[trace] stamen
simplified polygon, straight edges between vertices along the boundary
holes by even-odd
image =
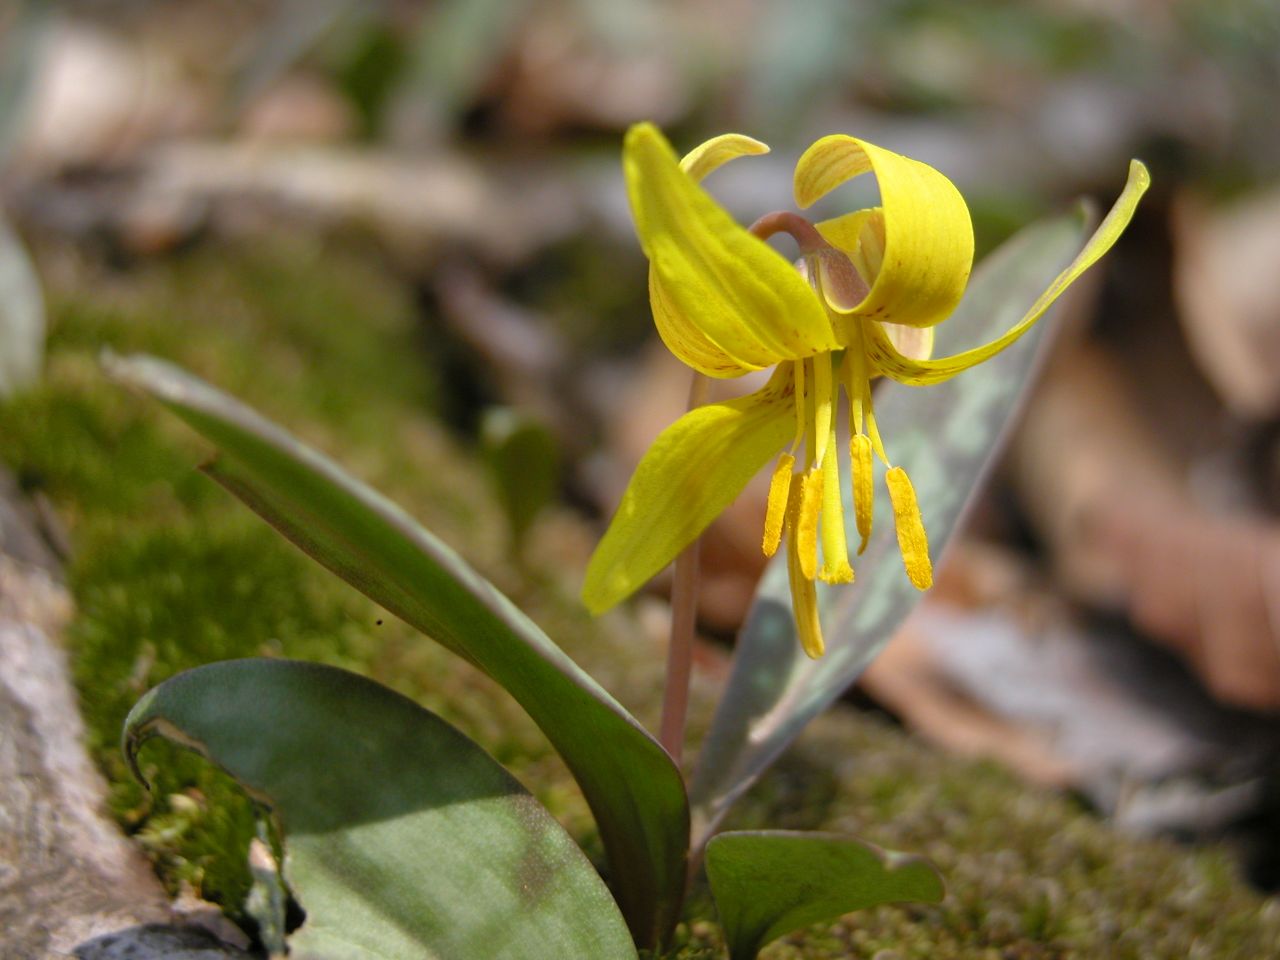
[[[872,443],[867,435],[859,433],[851,438],[850,446],[851,468],[853,484],[853,496],[856,524],[861,540],[857,552],[860,556],[865,551],[872,529],[874,484],[873,479]]]
[[[831,455],[827,457],[822,468],[823,478],[823,501],[820,522],[823,562],[819,576],[825,583],[849,583],[854,581],[854,572],[849,562],[845,530],[839,471],[839,460],[834,451],[834,427],[830,432]]]
[[[792,535],[795,539],[801,569],[807,579],[814,580],[817,571],[818,527],[819,514],[822,504],[824,479],[821,469],[814,468],[803,473],[801,494],[795,524],[792,530]]]
[[[772,557],[778,549],[786,515],[793,469],[795,462],[794,456],[788,453],[784,453],[780,456],[772,476],[768,496],[763,538],[763,552],[766,557]]]
[[[850,402],[850,430],[854,435],[863,433],[863,407],[864,385],[867,379],[863,340],[860,327],[856,327],[845,352],[843,369],[845,389]]]
[[[807,422],[806,410],[805,373],[806,360],[798,360],[793,363],[794,371],[794,397],[796,417],[796,433],[791,445],[791,451],[794,452],[799,446],[803,440]]]
[[[865,410],[866,430],[871,442],[873,450],[880,459],[887,467],[891,465],[887,457],[874,414],[869,379],[864,384],[864,390],[863,401]]]
[[[813,455],[815,467],[822,467],[832,430],[832,406],[833,384],[831,359],[829,353],[813,357],[814,373],[814,419],[813,423],[815,443]]]
[[[932,586],[933,578],[926,534],[914,489],[905,471],[899,467],[891,467],[886,474],[886,481],[893,507],[898,541],[907,574],[913,585],[922,591]]]
[[[816,588],[813,580],[805,575],[802,569],[796,535],[800,509],[799,498],[792,496],[788,514],[788,526],[791,532],[788,537],[787,566],[793,610],[797,633],[804,651],[809,657],[816,659],[822,656],[825,648],[817,606]]]
[[[815,390],[810,390],[806,396],[803,408],[803,420],[805,431],[805,458],[804,463],[806,468],[812,467],[817,451],[817,445],[815,429],[815,407],[816,401]],[[805,378],[816,382],[816,374],[814,370],[814,358],[807,358],[800,361],[806,371]]]

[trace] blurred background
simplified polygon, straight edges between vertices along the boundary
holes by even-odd
[[[254,363],[265,358],[281,382],[302,381],[333,449],[387,443],[387,413],[355,413],[347,397],[397,383],[395,401],[432,414],[456,444],[493,464],[512,535],[562,566],[569,589],[641,451],[683,408],[688,373],[660,347],[648,314],[644,262],[633,236],[619,168],[621,135],[632,122],[654,120],[681,150],[727,130],[766,140],[774,152],[716,174],[710,189],[742,221],[792,205],[790,167],[817,136],[844,131],[933,164],[956,182],[972,208],[980,257],[1022,225],[1089,195],[1104,209],[1119,191],[1131,156],[1148,162],[1155,183],[1127,235],[1060,316],[1064,327],[1002,465],[943,564],[937,588],[867,676],[857,697],[961,753],[996,756],[1030,780],[1077,791],[1129,830],[1237,838],[1256,884],[1279,884],[1275,712],[1280,709],[1280,290],[1280,6],[1271,0],[808,1],[762,0],[383,0],[92,0],[9,3],[0,6],[0,392],[18,399],[46,378],[80,390],[97,347],[165,351],[229,389],[271,397]],[[89,509],[68,493],[71,476],[95,490],[128,466],[109,457],[90,479],[65,428],[92,431],[88,415],[48,420],[13,400],[0,435],[0,453],[27,492],[60,503],[65,555],[74,558]],[[761,571],[758,489],[709,534],[701,626],[709,641],[703,667],[715,675]],[[578,535],[534,520],[545,511],[578,518]],[[127,431],[94,433],[127,444]]]

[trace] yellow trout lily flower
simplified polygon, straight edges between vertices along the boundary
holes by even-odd
[[[667,347],[687,365],[707,376],[725,378],[774,367],[767,385],[746,397],[696,407],[665,430],[644,455],[588,567],[582,599],[593,612],[601,612],[633,593],[691,543],[773,457],[777,457],[764,520],[763,551],[772,556],[784,538],[797,631],[805,651],[814,658],[824,652],[814,582],[852,582],[836,449],[836,410],[842,387],[849,406],[853,501],[861,552],[871,531],[874,456],[883,462],[906,575],[921,590],[932,585],[932,569],[924,527],[911,481],[889,458],[876,426],[869,382],[879,374],[912,386],[939,383],[997,354],[1029,329],[1072,282],[1101,257],[1123,232],[1150,180],[1145,166],[1134,160],[1122,195],[1078,255],[1006,334],[983,346],[949,357],[932,359],[933,327],[953,312],[967,283],[973,256],[973,230],[966,204],[950,180],[929,166],[847,135],[832,135],[815,142],[801,157],[794,172],[794,198],[803,209],[851,178],[870,172],[879,185],[880,205],[812,225],[795,213],[771,213],[744,230],[698,184],[725,161],[769,150],[757,140],[734,134],[713,138],[680,159],[652,124],[638,124],[626,135],[623,164],[637,234],[650,263],[649,289],[655,324]],[[777,231],[792,234],[801,256],[794,266],[764,241]]]

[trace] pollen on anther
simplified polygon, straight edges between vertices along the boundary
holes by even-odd
[[[905,471],[899,467],[893,467],[886,472],[886,481],[894,513],[897,536],[906,572],[913,585],[922,591],[931,587],[933,580],[926,534],[914,489]]]
[[[813,580],[817,573],[818,533],[818,522],[823,496],[824,477],[821,469],[811,469],[803,475],[800,500],[796,520],[796,527],[792,535],[796,537],[796,546],[801,571],[806,579]]]
[[[850,445],[851,466],[856,525],[861,541],[856,554],[861,555],[866,548],[872,528],[873,506],[873,444],[866,434],[858,434],[852,437]]]
[[[772,476],[768,496],[762,547],[765,556],[771,557],[776,553],[781,539],[786,514],[795,459],[790,453],[784,453],[780,456]]]

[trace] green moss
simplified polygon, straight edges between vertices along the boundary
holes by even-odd
[[[250,807],[226,778],[192,756],[151,747],[143,757],[155,802],[129,776],[119,752],[119,732],[128,709],[147,688],[181,670],[212,660],[267,654],[315,659],[363,670],[419,696],[423,685],[405,677],[397,651],[413,648],[418,676],[452,679],[464,669],[398,624],[385,623],[374,606],[301,555],[194,469],[208,449],[158,407],[106,381],[95,360],[100,350],[155,352],[197,371],[298,428],[314,443],[331,447],[325,425],[340,433],[345,459],[393,492],[412,473],[439,477],[439,489],[425,482],[418,492],[448,516],[441,525],[478,528],[474,484],[432,463],[459,460],[445,438],[421,423],[433,393],[429,359],[419,350],[409,296],[367,253],[297,237],[281,237],[248,252],[214,245],[120,274],[59,248],[43,251],[50,306],[49,360],[44,385],[0,407],[1,456],[29,488],[48,497],[67,526],[75,549],[67,572],[78,610],[68,635],[91,751],[109,777],[112,810],[150,852],[173,889],[184,882],[236,913],[249,884],[241,851],[254,831]],[[464,727],[480,710],[435,708]]]
[[[1280,944],[1280,910],[1242,884],[1227,851],[1217,848],[1188,850],[1168,842],[1121,837],[1068,797],[1024,785],[995,765],[946,756],[877,718],[838,710],[816,721],[793,751],[749,795],[726,826],[731,829],[781,825],[847,832],[884,847],[927,854],[947,879],[948,896],[940,906],[881,907],[786,938],[762,952],[764,960],[811,958],[1046,958],[1274,957]],[[718,942],[713,927],[697,924],[689,946],[670,955],[672,960],[700,959]]]
[[[417,699],[481,743],[535,792],[600,862],[602,852],[587,810],[563,765],[509,697],[487,679],[392,619],[297,552],[192,468],[208,449],[158,407],[105,381],[94,359],[100,348],[152,351],[184,365],[258,407],[397,499],[489,576],[646,723],[657,718],[661,647],[624,613],[591,621],[572,599],[587,538],[576,520],[553,516],[535,526],[523,567],[507,562],[502,517],[477,466],[435,425],[432,357],[417,336],[410,298],[369,252],[326,241],[286,236],[247,249],[211,245],[119,274],[57,248],[41,251],[52,314],[49,368],[43,387],[0,407],[0,455],[30,486],[46,494],[67,524],[75,548],[68,574],[79,607],[68,637],[93,754],[109,777],[113,810],[174,889],[184,882],[236,913],[248,886],[242,851],[253,832],[253,810],[225,777],[188,754],[156,744],[141,759],[155,789],[149,798],[126,773],[116,744],[124,714],[143,690],[181,669],[210,660],[267,653],[315,659],[357,669]],[[846,831],[887,847],[928,854],[942,868],[951,893],[940,907],[879,908],[787,938],[765,951],[766,958],[1141,958],[1274,956],[1280,951],[1280,913],[1242,885],[1223,850],[1192,851],[1119,837],[1069,799],[1024,787],[995,766],[949,758],[876,719],[839,709],[823,717],[738,809],[731,827],[769,826]],[[700,960],[721,956],[708,892],[697,887],[671,959]],[[697,686],[693,729],[705,728],[716,691]]]

